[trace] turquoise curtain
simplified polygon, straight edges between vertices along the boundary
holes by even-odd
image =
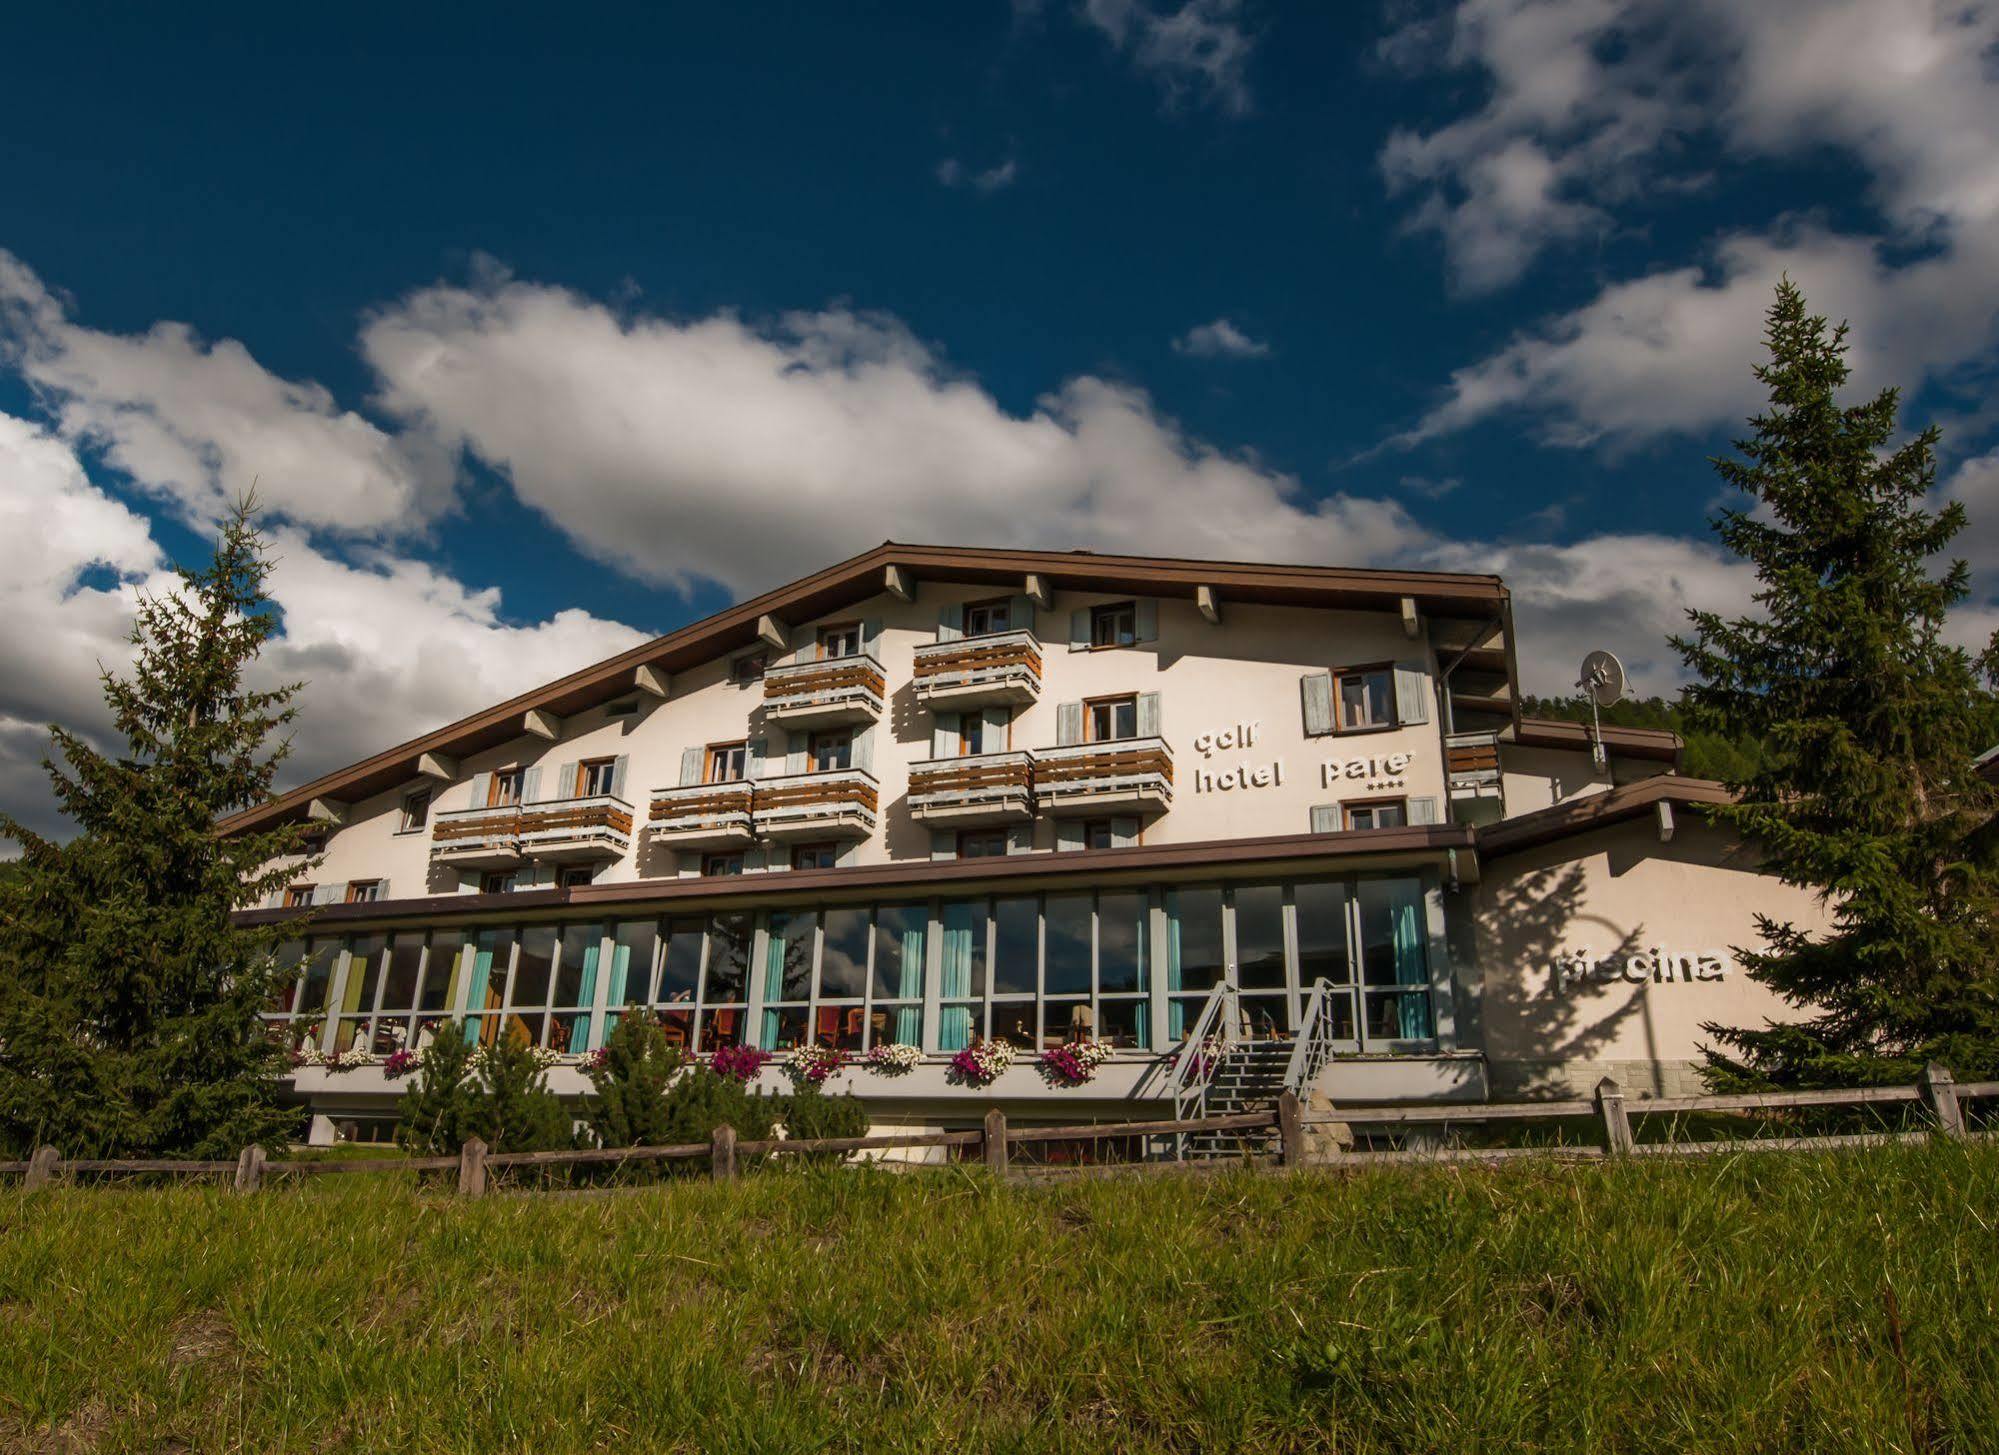
[[[630,952],[630,947],[622,943],[614,943],[610,971],[610,981],[603,1037],[608,1039],[615,1030],[620,1018],[619,1012],[625,1002]]]
[[[784,916],[772,914],[765,936],[766,955],[764,959],[760,995],[766,1002],[783,993],[783,974],[786,944],[783,932]],[[775,1009],[765,1009],[762,1014],[761,1035],[756,1044],[767,1050],[777,1050],[780,1017]]]
[[[1394,885],[1395,897],[1390,909],[1392,944],[1397,985],[1428,987],[1428,977],[1422,923],[1422,888],[1416,881],[1403,881]],[[1428,994],[1398,995],[1398,1033],[1404,1039],[1425,1039],[1431,1035]]]
[[[578,993],[578,1004],[593,1008],[577,1020],[579,1035],[572,1035],[568,1052],[576,1054],[592,1049],[595,1018],[594,1009],[595,991],[601,948],[601,937],[596,943],[592,943],[585,951]]]
[[[940,996],[944,1001],[963,1000],[971,994],[971,971],[974,933],[982,926],[982,918],[975,912],[981,907],[971,901],[943,905]],[[969,1006],[947,1004],[942,1008],[939,1032],[939,1049],[947,1052],[963,1049],[970,1044],[972,1017]]]
[[[1166,988],[1172,998],[1168,1002],[1168,1036],[1170,1041],[1177,1042],[1186,1035],[1185,1004],[1177,997],[1183,986],[1181,943],[1181,921],[1178,895],[1168,894],[1166,902],[1168,935],[1165,966]]]
[[[478,1012],[485,1008],[493,959],[493,950],[490,932],[482,932],[475,941],[467,946],[465,952],[471,956],[472,965],[465,1005],[468,1012]],[[467,1040],[476,1040],[481,1021],[468,1015],[465,1025]]]
[[[1142,898],[1139,904],[1136,931],[1137,965],[1137,987],[1142,992],[1150,992],[1151,971],[1150,916],[1148,902]],[[1151,1016],[1149,1004],[1141,1001],[1134,1029],[1134,1038],[1138,1049],[1150,1049]]]

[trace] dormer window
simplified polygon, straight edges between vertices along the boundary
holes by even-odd
[[[965,637],[977,637],[1006,631],[1012,628],[1010,598],[968,603],[965,608],[964,633]]]
[[[1090,625],[1090,645],[1097,648],[1131,646],[1137,641],[1136,618],[1136,603],[1129,601],[1101,605],[1091,608]]]
[[[737,686],[746,686],[759,682],[765,677],[768,665],[768,654],[764,652],[752,652],[734,658],[731,663],[731,679]]]
[[[821,628],[818,633],[818,652],[820,659],[825,660],[857,656],[861,653],[862,632],[859,623],[845,623]]]
[[[402,800],[399,831],[406,833],[420,831],[426,826],[432,793],[431,789],[425,788],[408,792]]]

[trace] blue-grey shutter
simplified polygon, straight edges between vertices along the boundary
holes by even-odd
[[[743,851],[743,872],[763,872],[768,866],[767,850],[761,846],[750,846]]]
[[[524,804],[537,801],[540,781],[540,766],[536,765],[524,770],[521,778],[520,801]]]
[[[933,860],[947,860],[957,858],[957,837],[954,832],[944,831],[933,831],[931,856]]]
[[[883,623],[878,619],[862,619],[860,644],[862,653],[879,658],[879,646]]]
[[[1085,845],[1085,825],[1081,820],[1067,819],[1059,819],[1056,825],[1056,847],[1058,852],[1069,852],[1082,850]]]
[[[1327,735],[1333,732],[1332,683],[1331,673],[1322,672],[1307,675],[1301,678],[1301,693],[1303,705],[1304,729],[1307,736]]]
[[[746,777],[750,779],[762,778],[769,773],[769,762],[767,754],[767,739],[761,737],[749,740],[746,765]]]
[[[340,902],[344,895],[345,884],[323,883],[313,886],[311,901],[313,905],[326,905]]]
[[[867,772],[872,772],[873,764],[873,747],[875,727],[872,723],[861,728],[852,737],[851,765],[856,769]]]
[[[1034,632],[1036,628],[1036,610],[1032,598],[1024,595],[1017,595],[1010,598],[1008,622],[1009,629]]]
[[[1157,613],[1157,601],[1150,599],[1140,599],[1134,602],[1134,629],[1135,640],[1140,643],[1156,641],[1158,636]]]
[[[610,790],[611,796],[622,799],[625,793],[628,765],[628,755],[619,755],[614,760]]]
[[[1425,796],[1408,799],[1408,822],[1412,825],[1424,826],[1438,824],[1438,798],[1431,796]]]
[[[553,799],[567,799],[577,796],[578,776],[579,763],[574,762],[562,764],[550,796]]]
[[[1338,805],[1315,805],[1310,808],[1311,833],[1316,834],[1324,834],[1338,832],[1340,825],[1340,810]]]
[[[678,877],[700,877],[703,856],[697,852],[678,852],[675,856]]]
[[[785,758],[785,770],[788,775],[802,774],[808,770],[807,749],[809,745],[808,734],[801,732],[789,732],[787,736],[787,752]]]
[[[964,634],[964,622],[965,612],[963,603],[954,603],[940,608],[938,618],[937,641],[944,642],[960,640]]]
[[[1079,701],[1059,704],[1057,708],[1057,746],[1075,745],[1083,742],[1083,704]]]
[[[378,882],[377,899],[386,901],[391,898],[391,886],[389,878],[385,877]]]
[[[1160,733],[1160,694],[1156,692],[1138,694],[1136,705],[1136,734],[1140,737],[1157,737]]]
[[[700,783],[702,778],[704,750],[698,747],[688,747],[683,750],[680,761],[679,782],[682,786],[690,786]]]
[[[1011,714],[1011,709],[1005,705],[988,706],[983,713],[985,752],[992,753],[1007,751],[1009,743],[1008,733]]]
[[[1134,816],[1115,816],[1110,821],[1112,847],[1128,847],[1137,845],[1139,835],[1139,819]]]
[[[938,712],[935,716],[933,729],[932,758],[944,758],[956,756],[959,752],[960,738],[960,713]]]
[[[490,772],[481,772],[474,775],[470,781],[470,795],[467,802],[468,808],[477,808],[486,806],[490,794],[492,776]]]
[[[1007,851],[1009,855],[1029,853],[1033,851],[1034,830],[1032,822],[1012,824],[1007,831]]]
[[[836,867],[851,867],[857,863],[861,840],[849,840],[842,843],[836,848],[835,863]]]
[[[1069,651],[1085,650],[1090,646],[1091,634],[1091,614],[1089,608],[1079,608],[1071,611]]]
[[[1394,670],[1396,701],[1396,716],[1399,724],[1417,724],[1428,722],[1428,677],[1422,663],[1397,663]]]

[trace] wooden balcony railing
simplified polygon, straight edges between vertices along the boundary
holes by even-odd
[[[752,835],[753,784],[745,780],[654,789],[650,796],[647,831],[658,841],[681,844],[691,847],[720,846],[748,842]]]
[[[914,652],[912,675],[916,696],[920,702],[956,702],[968,705],[989,702],[1031,703],[1039,697],[1043,664],[1038,641],[1030,631],[1014,630],[980,637],[919,645]]]
[[[519,811],[519,833],[522,850],[530,857],[554,860],[619,858],[629,850],[634,820],[632,805],[608,794],[522,805]]]
[[[770,667],[763,680],[766,718],[772,722],[828,722],[876,720],[882,712],[887,688],[885,674],[879,662],[869,654],[851,656]]]
[[[861,837],[873,831],[879,810],[879,784],[872,774],[859,768],[761,778],[754,787],[753,814],[758,833],[770,838]]]
[[[1453,791],[1471,791],[1500,782],[1499,750],[1496,734],[1490,732],[1453,734],[1447,737],[1445,745],[1445,766],[1447,780]]]
[[[1173,775],[1171,750],[1162,738],[1149,737],[1093,742],[1034,751],[1034,792],[1038,804],[1053,813],[1119,805],[1160,810],[1170,805]]]
[[[1003,752],[923,761],[910,765],[909,800],[912,815],[922,821],[993,822],[1032,817],[1035,763],[1026,752]]]
[[[457,863],[502,867],[520,862],[523,856],[521,842],[521,807],[515,803],[441,812],[431,815],[431,854],[436,858]]]

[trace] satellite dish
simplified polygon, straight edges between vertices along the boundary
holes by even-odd
[[[1595,650],[1587,654],[1582,663],[1577,687],[1591,700],[1594,707],[1610,707],[1623,699],[1627,682],[1625,671],[1617,657],[1607,650]]]

